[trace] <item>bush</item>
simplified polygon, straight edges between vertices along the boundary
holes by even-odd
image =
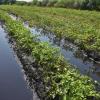
[[[50,0],[47,5],[48,6],[54,6],[57,2],[57,0]]]
[[[37,0],[33,0],[33,5],[37,5],[38,0],[37,2]]]
[[[28,3],[24,1],[16,1],[16,4],[19,5],[26,5]]]

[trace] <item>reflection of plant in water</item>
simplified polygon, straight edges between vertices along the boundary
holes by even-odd
[[[82,59],[83,63],[88,63],[89,60],[86,54],[82,51],[78,49],[74,52],[74,56],[77,58]]]

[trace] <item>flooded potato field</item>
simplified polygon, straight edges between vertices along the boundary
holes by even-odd
[[[99,16],[96,12],[88,12],[90,17],[88,21],[86,18],[87,16],[86,11],[79,11],[67,9],[53,8],[35,7],[23,6],[23,7],[15,5],[2,5],[0,8],[0,100],[99,100],[100,98],[100,52],[99,44],[100,40],[99,29],[99,23],[97,27]],[[92,20],[97,21],[93,23]],[[97,18],[94,18],[95,14]]]

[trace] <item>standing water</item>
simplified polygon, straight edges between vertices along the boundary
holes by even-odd
[[[75,66],[75,68],[78,68],[81,73],[84,74],[88,75],[89,76],[93,79],[98,81],[99,83],[100,81],[100,62],[96,63],[98,62],[95,62],[87,57],[84,53],[84,52],[78,50],[78,47],[77,47],[73,44],[69,42],[66,38],[60,38],[56,37],[53,33],[46,32],[46,31],[42,29],[38,29],[34,27],[30,28],[28,23],[29,22],[24,22],[24,26],[28,28],[29,29],[30,29],[31,33],[35,35],[38,35],[39,40],[42,41],[47,42],[56,47],[59,47],[61,52],[65,59],[65,60],[70,61],[68,62]],[[20,20],[20,18],[15,16],[15,15],[12,14],[10,15],[13,20]]]
[[[37,100],[34,96],[33,98],[33,93],[28,87],[26,82],[24,78],[24,73],[22,73],[21,69],[22,69],[19,65],[17,61],[16,62],[15,57],[12,49],[11,49],[9,44],[6,38],[4,37],[6,37],[6,33],[5,32],[1,26],[0,24],[0,100]]]
[[[73,44],[69,42],[69,41],[64,38],[59,38],[54,35],[54,34],[47,32],[46,32],[42,29],[38,29],[34,27],[32,28],[30,28],[24,23],[25,26],[29,28],[31,32],[35,35],[38,35],[39,40],[42,41],[47,42],[56,47],[60,48],[60,50],[65,59],[65,60],[69,61],[70,64],[74,65],[75,68],[79,69],[79,71],[83,74],[85,74],[89,76],[93,79],[98,81],[99,83],[100,81],[100,63],[96,63],[90,59],[86,57],[86,54],[85,56],[83,51],[83,53],[78,50],[78,47],[77,47]]]

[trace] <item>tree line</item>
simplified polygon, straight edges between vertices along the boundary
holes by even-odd
[[[33,0],[33,4],[39,6],[49,6],[60,7],[69,8],[82,9],[87,9],[94,10],[92,9],[100,10],[100,0]]]
[[[15,3],[19,5],[30,5],[34,6],[32,5],[41,6],[56,7],[71,8],[77,9],[81,9],[96,10],[100,10],[100,0],[33,0],[32,2],[28,2],[28,3],[24,1],[9,0],[0,0],[0,4],[15,4]]]

